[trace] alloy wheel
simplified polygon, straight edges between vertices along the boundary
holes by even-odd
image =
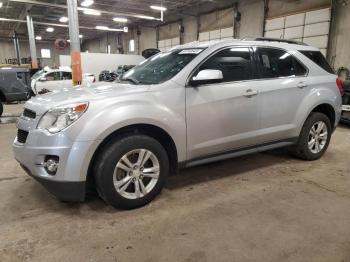
[[[116,190],[119,194],[125,198],[130,199],[138,199],[143,197],[147,195],[155,186],[159,178],[160,171],[160,167],[158,158],[150,151],[146,149],[137,149],[128,152],[119,160],[115,168],[113,176],[113,180],[114,186]]]
[[[327,143],[328,133],[327,125],[322,121],[317,121],[312,127],[309,133],[308,143],[308,147],[311,152],[315,154],[317,154],[321,152]]]

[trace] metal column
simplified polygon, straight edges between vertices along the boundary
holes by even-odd
[[[31,58],[32,62],[32,69],[37,69],[38,67],[37,57],[36,50],[35,39],[33,23],[32,17],[29,15],[28,14],[26,18],[27,20],[27,25],[29,41]]]
[[[19,44],[17,32],[15,30],[13,37],[15,49],[17,60],[17,64],[20,65],[21,63],[20,55]]]
[[[77,4],[77,0],[67,0],[68,15],[69,21],[69,33],[70,41],[71,61],[72,71],[73,85],[77,85],[81,83],[82,79],[81,57],[80,50],[79,27],[78,17]]]

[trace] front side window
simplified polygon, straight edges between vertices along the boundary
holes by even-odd
[[[131,69],[120,78],[120,81],[128,81],[134,84],[143,84],[148,85],[155,84],[159,84],[171,79],[178,73],[190,62],[204,49],[200,48],[195,48],[193,49],[178,49],[171,51],[163,53],[159,53],[142,62],[138,65]]]
[[[200,66],[198,72],[202,70],[209,69],[218,70],[222,71],[223,75],[223,82],[239,81],[252,79],[251,56],[249,48],[243,47],[238,47],[234,48],[230,48],[226,49],[220,51],[210,58]]]
[[[288,77],[301,76],[306,75],[307,71],[303,65],[290,54],[287,52],[279,49],[265,48],[257,48],[256,52],[258,57],[258,60],[260,68],[261,78],[269,78]]]

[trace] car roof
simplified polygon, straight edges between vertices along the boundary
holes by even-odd
[[[295,42],[279,42],[284,40],[275,40],[266,38],[266,40],[258,40],[260,41],[252,40],[237,39],[225,40],[216,40],[212,41],[202,42],[197,41],[174,47],[172,50],[178,49],[197,48],[214,48],[214,49],[223,47],[228,46],[262,46],[267,47],[282,48],[286,50],[295,51],[303,50],[314,51],[319,51],[319,49],[311,46],[309,46],[303,43]],[[264,38],[259,38],[262,39]]]

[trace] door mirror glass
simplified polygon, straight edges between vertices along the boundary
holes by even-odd
[[[223,80],[223,74],[221,70],[206,69],[199,71],[199,73],[195,76],[193,77],[191,82],[195,84],[208,83],[212,83],[219,82]]]

